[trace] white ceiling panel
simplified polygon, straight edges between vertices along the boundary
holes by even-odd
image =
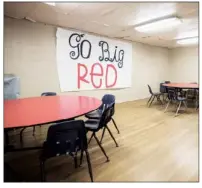
[[[155,2],[113,3],[56,3],[56,6],[52,6],[42,3],[22,3],[4,2],[4,15],[7,16],[19,19],[24,19],[25,17],[31,20],[38,22],[62,27],[71,28],[110,37],[140,42],[152,45],[172,48],[177,46],[174,39],[184,32],[198,30],[198,21],[199,23],[198,15],[199,10],[198,3],[170,2],[165,3],[161,2],[155,3]],[[149,34],[137,32],[133,27],[139,24],[164,17],[171,16],[171,15],[179,17],[183,22],[177,27],[160,33],[160,32]]]
[[[4,3],[4,15],[8,15],[8,16],[20,19],[23,19],[28,13],[32,11],[37,7],[38,3],[18,3],[12,2],[14,3]]]

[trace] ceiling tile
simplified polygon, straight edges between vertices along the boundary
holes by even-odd
[[[175,47],[176,43],[173,39],[181,33],[192,30],[198,30],[198,25],[199,21],[198,16],[198,3],[178,2],[169,2],[167,3],[155,2],[111,3],[56,3],[56,6],[52,6],[42,3],[16,3],[6,2],[4,8],[4,14],[7,16],[22,19],[26,17],[39,22],[62,27],[75,29],[106,36],[133,41],[136,41],[152,45],[166,47]],[[134,30],[135,25],[163,17],[173,15],[177,16],[183,21],[182,24],[177,27],[167,31],[150,34],[141,33]]]

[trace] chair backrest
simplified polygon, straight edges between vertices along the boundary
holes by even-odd
[[[171,100],[177,100],[177,90],[176,92],[175,88],[167,88],[168,94],[168,99]]]
[[[106,107],[102,114],[100,119],[98,128],[100,129],[106,125],[111,119],[112,114],[113,106],[108,106],[110,107]]]
[[[116,103],[115,102],[115,96],[111,94],[105,94],[102,98],[102,102],[106,104]]]
[[[114,116],[115,110],[115,96],[111,94],[105,94],[102,98],[102,104],[100,108],[103,112],[106,108],[107,108],[111,106],[113,106],[113,112],[112,110]]]
[[[40,95],[43,96],[56,96],[58,94],[54,92],[44,92]]]
[[[149,84],[148,86],[150,94],[154,95],[153,94],[152,90]]]
[[[111,105],[115,103],[115,96],[111,94],[105,94],[102,98],[102,103],[107,105]]]
[[[79,150],[83,150],[87,149],[87,141],[86,134],[85,125],[83,120],[75,120],[71,121],[67,121],[59,123],[57,123],[49,127],[46,140],[44,143],[43,147],[42,158],[46,159],[49,158],[56,156],[71,154]]]
[[[169,81],[165,81],[166,84],[172,83]]]
[[[165,83],[160,83],[160,92],[163,93],[167,93],[166,87],[162,85]]]

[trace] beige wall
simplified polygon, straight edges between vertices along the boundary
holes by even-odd
[[[55,27],[42,24],[33,23],[26,21],[10,19],[11,18],[5,18],[4,27],[4,73],[12,73],[18,75],[21,80],[21,97],[39,96],[43,91],[54,91],[61,95],[60,90],[57,70],[56,61],[56,51],[55,46],[56,40],[55,35],[56,29]],[[139,43],[133,43],[133,64],[132,68],[133,73],[132,82],[132,87],[127,89],[109,90],[84,91],[80,92],[68,92],[68,94],[84,95],[97,97],[100,98],[106,93],[110,93],[115,94],[118,103],[119,102],[128,101],[148,97],[149,95],[147,84],[150,84],[154,90],[159,90],[159,83],[165,80],[169,79],[168,68],[168,49],[146,45]]]
[[[198,74],[199,70],[198,53],[198,47],[185,47],[187,48],[181,47],[183,48],[177,48],[170,50],[169,51],[169,62],[170,76],[170,80],[174,82],[199,82]]]

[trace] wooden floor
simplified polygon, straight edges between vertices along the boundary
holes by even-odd
[[[174,118],[174,113],[175,107],[170,107],[167,113],[162,112],[165,107],[155,102],[149,109],[146,105],[146,100],[138,100],[140,101],[129,102],[118,104],[116,106],[115,120],[120,130],[121,134],[117,134],[116,130],[111,122],[109,126],[119,145],[117,148],[107,131],[103,141],[103,146],[111,161],[107,163],[105,157],[94,140],[90,143],[89,148],[94,177],[94,181],[99,182],[124,182],[122,181],[134,182],[147,181],[151,182],[156,181],[199,181],[198,152],[198,125],[198,112],[190,107],[186,113],[182,113],[178,116]],[[85,156],[83,165],[77,169],[74,169],[72,157],[61,156],[50,160],[46,162],[47,181],[64,181],[71,182],[90,181]],[[12,153],[6,154],[5,160],[23,177],[25,181],[40,181],[39,170],[39,160],[38,162],[39,151],[30,151],[28,152]],[[32,128],[27,129],[24,135],[25,145],[38,144],[42,143],[46,136],[48,126],[36,127],[36,136],[32,137]],[[18,142],[19,138],[18,132],[16,132],[17,136],[12,137],[13,141]]]

